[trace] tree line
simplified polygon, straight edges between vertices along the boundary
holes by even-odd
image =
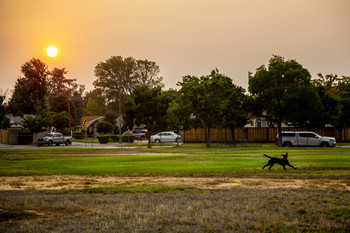
[[[115,127],[118,116],[123,119],[123,130],[131,129],[135,126],[144,125],[148,130],[150,134],[165,130],[184,130],[196,127],[206,128],[210,137],[210,129],[214,127],[228,127],[232,130],[243,127],[254,118],[265,118],[271,125],[277,125],[279,133],[282,129],[282,122],[290,125],[314,130],[329,125],[335,126],[340,133],[344,127],[350,126],[350,77],[329,74],[325,75],[320,74],[313,80],[309,71],[295,60],[285,60],[282,56],[273,55],[267,66],[263,65],[257,68],[255,73],[248,72],[248,90],[234,84],[231,78],[221,73],[216,69],[205,75],[199,77],[188,75],[183,77],[178,83],[179,89],[164,90],[163,78],[159,75],[160,69],[155,62],[127,57],[115,56],[97,64],[94,71],[96,79],[93,83],[94,89],[86,93],[84,85],[76,83],[76,79],[68,79],[64,76],[68,73],[65,68],[54,68],[50,71],[46,64],[39,60],[34,58],[22,65],[21,70],[23,76],[17,79],[11,98],[5,103],[5,94],[1,92],[0,105],[0,128],[8,128],[9,122],[5,116],[7,112],[15,115],[34,114],[27,116],[24,120],[25,127],[33,132],[39,132],[51,126],[63,132],[67,129],[70,121],[73,128],[80,125],[81,116],[105,116],[105,120]],[[210,138],[208,138],[206,146],[210,146]]]

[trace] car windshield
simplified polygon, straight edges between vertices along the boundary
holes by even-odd
[[[44,136],[51,137],[54,135],[52,133],[49,133]]]

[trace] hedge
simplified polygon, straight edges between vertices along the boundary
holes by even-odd
[[[109,142],[110,136],[108,135],[101,135],[97,136],[97,138],[99,142],[99,143],[103,144],[107,144]]]
[[[122,142],[133,143],[135,139],[135,135],[122,135]],[[118,135],[113,134],[115,135],[110,135],[110,137],[111,141],[115,142],[119,142],[120,136]]]
[[[84,139],[85,137],[84,133],[82,132],[74,132],[73,135],[75,139]]]

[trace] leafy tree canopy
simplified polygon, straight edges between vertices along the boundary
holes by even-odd
[[[264,115],[269,121],[278,125],[278,130],[280,137],[282,129],[281,126],[283,121],[291,121],[297,124],[304,124],[313,121],[315,115],[320,114],[322,105],[313,106],[314,103],[318,102],[319,95],[311,89],[302,89],[304,88],[311,87],[311,76],[307,70],[294,60],[285,61],[283,57],[274,55],[270,60],[268,67],[262,66],[257,69],[255,75],[249,74],[249,91],[254,99],[260,104],[260,116],[264,111]],[[308,92],[303,96],[307,98],[301,100],[295,93],[302,94],[303,90]],[[310,111],[307,106],[312,106],[314,111]],[[298,103],[293,102],[298,100]]]
[[[24,117],[23,124],[24,128],[28,129],[31,133],[37,133],[45,131],[48,127],[52,126],[53,122],[53,117],[51,113],[49,112],[44,108],[43,109],[37,110],[37,112],[36,116],[28,115],[25,119]]]
[[[107,134],[113,132],[115,127],[111,123],[104,121],[97,123],[97,132],[100,133]]]
[[[17,79],[9,104],[9,111],[15,115],[32,114],[37,114],[36,109],[44,109],[55,112],[68,111],[68,94],[70,97],[70,102],[71,114],[73,118],[73,122],[77,124],[82,116],[83,100],[82,95],[84,91],[85,87],[77,84],[75,79],[67,79],[65,76],[67,72],[65,68],[60,69],[55,67],[51,72],[48,68],[47,65],[38,59],[32,58],[30,61],[25,63],[21,68],[22,75],[24,76]]]
[[[104,104],[104,100],[101,96],[94,98],[90,96],[87,102],[86,107],[85,109],[84,107],[83,114],[85,116],[99,116],[103,115],[105,111]]]
[[[27,62],[21,67],[21,71],[24,76],[17,79],[13,93],[9,103],[10,107],[10,111],[16,115],[25,114],[36,114],[35,110],[37,106],[41,108],[45,107],[46,98],[48,90],[48,79],[49,71],[47,65],[38,59],[33,58],[28,62]]]
[[[141,85],[145,85],[151,88],[158,86],[163,86],[162,81],[162,77],[159,76],[159,67],[153,62],[146,60],[137,60],[131,57],[112,56],[104,62],[99,62],[95,68],[95,75],[97,78],[93,83],[96,89],[102,93],[107,102],[107,106],[114,110],[118,110],[118,105],[132,95],[132,92],[134,88]]]
[[[7,110],[6,109],[7,107],[4,102],[6,97],[6,92],[4,93],[1,92],[0,95],[0,129],[6,129],[10,127],[10,120],[6,115]]]
[[[213,70],[210,75],[204,76],[198,78],[194,76],[184,76],[182,82],[177,83],[182,88],[179,90],[181,103],[179,112],[182,114],[182,121],[185,127],[190,127],[203,126],[208,129],[208,133],[207,146],[210,147],[210,128],[218,126],[223,124],[223,122],[236,122],[235,127],[239,125],[240,126],[245,124],[247,120],[247,115],[242,107],[245,98],[244,89],[233,84],[232,79],[219,73],[218,70]]]
[[[128,99],[124,103],[125,107],[126,123],[129,128],[133,128],[134,125],[145,125],[150,135],[156,132],[161,131],[167,128],[167,124],[166,115],[169,104],[171,101],[170,95],[165,94],[161,91],[161,87],[157,87],[151,88],[147,86],[139,86],[134,89],[133,93],[133,97]],[[149,139],[148,147],[151,147],[151,143]]]
[[[313,80],[313,84],[316,88],[321,98],[321,100],[325,110],[325,122],[332,125],[337,128],[338,132],[341,132],[345,126],[350,126],[350,110],[349,112],[350,104],[349,106],[350,98],[350,77],[343,76],[338,78],[338,75],[329,74],[323,75],[318,73],[318,78]]]

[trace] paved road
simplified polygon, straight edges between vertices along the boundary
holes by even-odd
[[[137,148],[139,147],[134,144],[124,144],[120,145],[119,143],[111,143],[105,144],[86,142],[88,143],[74,142],[73,143],[73,144],[69,146],[62,145],[58,146],[52,145],[54,146],[49,146],[45,145],[39,147],[35,145],[14,145],[0,144],[0,149],[32,149],[37,148],[35,149],[42,148],[91,148],[109,148],[122,149],[133,148]],[[145,148],[147,143],[147,141],[143,141],[143,148]]]
[[[114,149],[124,149],[139,148],[139,147],[136,143],[132,144],[124,143],[121,145],[118,143],[110,143],[106,144],[94,143],[88,141],[85,143],[77,142],[73,142],[73,144],[69,146],[66,146],[63,144],[59,146],[54,146],[56,145],[50,146],[45,145],[39,147],[35,145],[14,145],[0,144],[0,149],[27,149],[50,148],[54,149],[55,148],[102,148],[109,149],[107,148]],[[148,142],[147,140],[143,140],[142,143],[142,148],[146,148],[146,146]],[[163,147],[167,147],[159,144],[154,144],[151,146],[156,148],[160,146]],[[176,145],[176,143],[173,144]]]

